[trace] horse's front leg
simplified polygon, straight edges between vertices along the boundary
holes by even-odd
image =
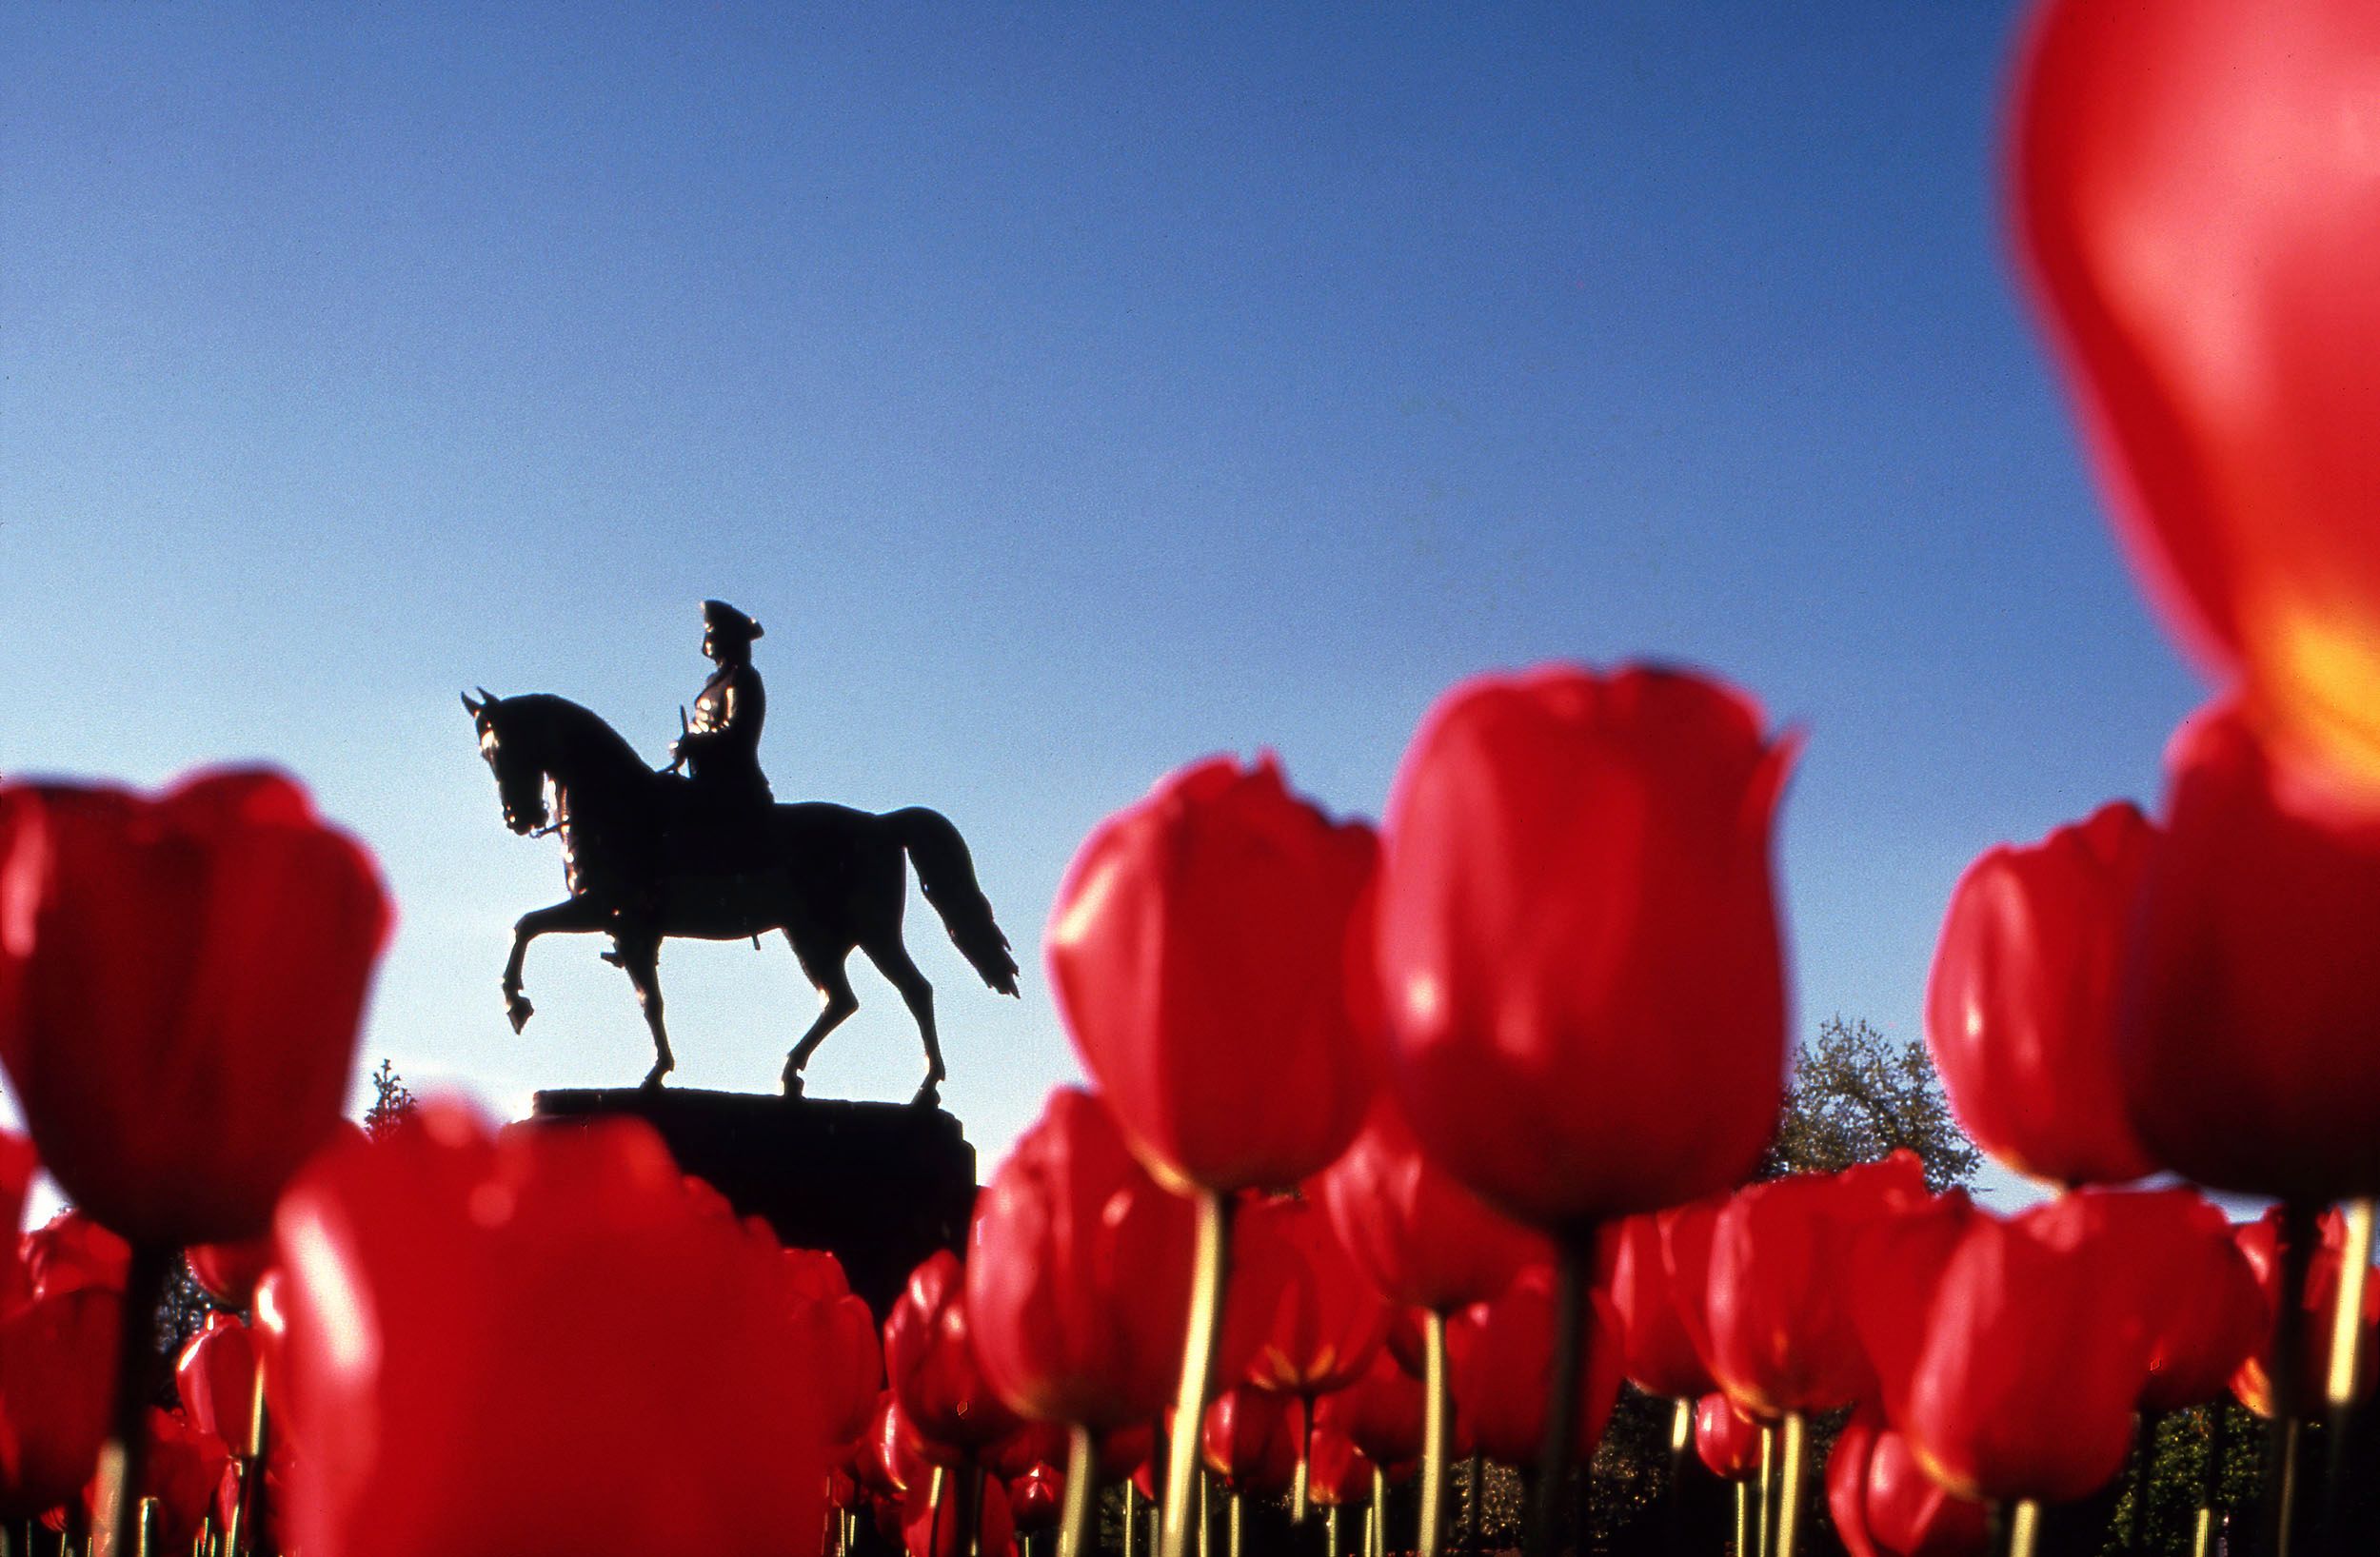
[[[656,1049],[656,1061],[641,1085],[647,1090],[659,1090],[664,1077],[674,1067],[674,1058],[666,1036],[664,1002],[658,980],[659,936],[642,931],[619,933],[614,938],[619,963],[629,976]]]
[[[539,936],[551,933],[586,933],[605,928],[609,917],[608,911],[589,898],[576,897],[525,915],[516,921],[512,945],[503,980],[506,1014],[516,1034],[522,1031],[534,1011],[523,992],[523,969],[528,943]]]

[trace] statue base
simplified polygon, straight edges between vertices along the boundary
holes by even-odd
[[[941,1248],[962,1252],[976,1192],[976,1159],[958,1120],[946,1112],[906,1105],[672,1089],[616,1088],[541,1091],[534,1097],[531,1127],[567,1128],[605,1117],[635,1116],[655,1128],[684,1171],[705,1180],[724,1194],[739,1214],[763,1216],[786,1246],[831,1251],[841,1259],[854,1291],[868,1303],[881,1323],[916,1265]]]

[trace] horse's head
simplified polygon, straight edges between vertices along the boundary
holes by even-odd
[[[496,777],[506,824],[515,833],[526,837],[548,823],[544,763],[535,749],[534,736],[516,716],[516,706],[480,688],[478,702],[466,692],[461,700],[473,719],[482,754]]]

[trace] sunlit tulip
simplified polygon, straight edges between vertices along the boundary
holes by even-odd
[[[2153,1265],[2164,1245],[2137,1236],[2137,1224],[2109,1212],[2120,1195],[2073,1194],[2004,1222],[1985,1215],[1973,1218],[1939,1280],[1924,1344],[1913,1372],[1903,1430],[1930,1475],[1955,1493],[1980,1501],[2032,1499],[2051,1504],[2073,1501],[2099,1488],[2120,1471],[2130,1452],[2134,1408],[2146,1382],[2154,1320],[2146,1294],[2166,1274]]]
[[[1392,1312],[1339,1242],[1321,1209],[1310,1200],[1280,1197],[1250,1202],[1238,1213],[1238,1252],[1247,1282],[1267,1285],[1259,1341],[1240,1376],[1258,1388],[1310,1397],[1346,1387],[1361,1377],[1382,1346]],[[1256,1309],[1258,1294],[1251,1291],[1249,1308]]]
[[[2149,1412],[2171,1410],[2219,1398],[2237,1370],[2252,1366],[2270,1330],[2269,1309],[2256,1268],[2234,1240],[2232,1228],[2221,1209],[2192,1190],[2172,1190],[2126,1197],[2166,1224],[2172,1248],[2155,1258],[2151,1358],[2140,1408]],[[2372,1293],[2374,1314],[2380,1314],[2380,1290]],[[2327,1288],[2320,1321],[2328,1321]],[[2327,1322],[2319,1325],[2327,1352]]]
[[[215,1304],[228,1310],[246,1310],[252,1300],[256,1284],[270,1266],[274,1249],[268,1234],[231,1243],[189,1246],[184,1252],[192,1278]]]
[[[2125,938],[2156,831],[2131,803],[2119,801],[2032,846],[1994,846],[1970,866],[1954,892],[1933,962],[1924,1011],[1927,1043],[1953,1110],[1975,1144],[2019,1173],[2065,1185],[2136,1179],[2158,1167],[2128,1125],[2117,1047],[2118,1009]]]
[[[340,1117],[367,983],[389,925],[389,907],[371,860],[350,838],[323,824],[297,785],[268,771],[236,771],[196,776],[153,799],[112,788],[0,787],[0,1056],[46,1167],[75,1205],[125,1236],[163,1246],[234,1240],[262,1232],[282,1189]]]
[[[328,1152],[292,1185],[276,1216],[287,1313],[267,1363],[284,1365],[303,1449],[288,1509],[296,1547],[346,1557],[632,1549],[656,1555],[818,1551],[827,1444],[812,1358],[785,1316],[784,1256],[774,1239],[701,1207],[657,1135],[638,1121],[518,1126],[498,1135],[457,1106],[428,1103],[381,1142]]]
[[[24,1234],[19,1250],[34,1296],[58,1296],[89,1286],[122,1291],[127,1282],[130,1252],[126,1240],[76,1209],[59,1212],[46,1226]]]
[[[1372,1496],[1374,1488],[1374,1464],[1344,1432],[1318,1418],[1309,1441],[1309,1498],[1317,1507],[1335,1508],[1364,1502]]]
[[[203,1328],[185,1346],[174,1368],[177,1389],[192,1424],[202,1431],[217,1436],[236,1454],[246,1453],[250,1441],[259,1359],[250,1329],[231,1314],[210,1314]]]
[[[1037,1465],[1061,1466],[1067,1458],[1069,1445],[1067,1429],[1056,1424],[1021,1421],[1013,1430],[986,1446],[977,1457],[981,1467],[1004,1481],[1014,1482]]]
[[[2255,1281],[2256,1313],[2252,1343],[2231,1380],[2231,1392],[2250,1409],[2268,1418],[2275,1411],[2271,1318],[2280,1284],[2278,1251],[2283,1212],[2276,1206],[2259,1219],[2234,1228],[2235,1244]],[[2331,1328],[2343,1261],[2344,1224],[2335,1211],[2320,1219],[2319,1241],[2311,1253],[2303,1302],[2304,1315],[2297,1389],[2300,1406],[2323,1399],[2329,1373]],[[2356,1378],[2357,1398],[2370,1398],[2380,1376],[2369,1363],[2380,1339],[2380,1280],[2366,1283],[2358,1356],[2368,1360]]]
[[[1872,1410],[1855,1413],[1837,1440],[1829,1457],[1826,1478],[1829,1508],[1837,1531],[1853,1557],[1981,1557],[1989,1548],[1989,1518],[1984,1505],[1960,1499],[1931,1480],[1900,1434],[1887,1428]]]
[[[1680,1330],[1708,1372],[1713,1350],[1708,1311],[1709,1271],[1717,1217],[1732,1197],[1722,1193],[1653,1213],[1664,1277]]]
[[[1553,1364],[1555,1277],[1546,1266],[1526,1267],[1503,1294],[1492,1302],[1475,1305],[1449,1320],[1447,1337],[1452,1390],[1460,1416],[1482,1455],[1509,1464],[1531,1464],[1542,1442]],[[1581,1464],[1591,1458],[1617,1398],[1621,1360],[1608,1301],[1598,1293],[1592,1304],[1589,1332],[1582,1343],[1587,1366],[1578,1399],[1579,1431],[1576,1452]]]
[[[1638,1214],[1618,1224],[1612,1242],[1608,1291],[1622,1350],[1624,1376],[1650,1394],[1672,1398],[1696,1398],[1716,1388],[1680,1316],[1679,1306],[1662,1259],[1660,1224],[1654,1214]]]
[[[1270,1497],[1289,1489],[1302,1449],[1306,1417],[1302,1401],[1243,1385],[1219,1391],[1207,1409],[1200,1435],[1201,1455],[1208,1468],[1235,1490]]]
[[[1060,1521],[1065,1491],[1065,1477],[1060,1469],[1048,1464],[1037,1464],[1020,1476],[1007,1480],[1006,1488],[1015,1529],[1019,1535],[1033,1534],[1055,1528]]]
[[[913,1482],[901,1502],[901,1534],[908,1557],[1014,1557],[1016,1547],[1013,1517],[1005,1486],[995,1477],[982,1477],[976,1537],[971,1546],[966,1536],[961,1478],[975,1476],[973,1471],[947,1469],[941,1474],[943,1484],[940,1498],[934,1497],[931,1474]]]
[[[2165,837],[2152,857],[2133,936],[2123,1051],[2131,1115],[2144,1141],[2171,1167],[2208,1187],[2319,1201],[2380,1191],[2380,1067],[2369,1062],[2380,1039],[2380,817],[2347,815],[2273,767],[2236,707],[2219,704],[2185,723],[2169,749]]]
[[[1738,1411],[1722,1392],[1714,1391],[1701,1397],[1696,1408],[1695,1443],[1697,1455],[1712,1474],[1730,1481],[1742,1481],[1758,1473],[1762,1458],[1762,1430],[1759,1423]]]
[[[855,1459],[855,1468],[863,1481],[880,1492],[902,1493],[913,1483],[931,1474],[932,1466],[916,1432],[904,1417],[891,1389],[881,1392],[864,1437],[863,1452]]]
[[[878,1329],[864,1301],[851,1292],[841,1261],[828,1251],[784,1250],[783,1274],[787,1286],[793,1325],[801,1333],[801,1350],[818,1359],[817,1389],[828,1443],[847,1446],[866,1435],[884,1380]]]
[[[1506,1212],[1543,1229],[1574,1231],[1601,1220],[1675,1204],[1736,1182],[1753,1167],[1775,1129],[1784,1074],[1786,988],[1770,859],[1771,818],[1791,762],[1792,743],[1771,744],[1755,704],[1728,687],[1687,674],[1631,667],[1607,675],[1556,666],[1521,676],[1480,678],[1453,690],[1430,712],[1400,764],[1384,826],[1376,942],[1392,1078],[1411,1127],[1433,1159]]]
[[[1416,1460],[1423,1451],[1425,1397],[1422,1383],[1405,1372],[1385,1350],[1381,1350],[1360,1380],[1339,1390],[1320,1396],[1314,1404],[1314,1425],[1317,1434],[1327,1429],[1343,1433],[1370,1459],[1383,1465],[1399,1465]]]
[[[1021,1422],[990,1387],[976,1357],[965,1298],[964,1272],[958,1256],[943,1249],[918,1265],[883,1323],[883,1352],[888,1384],[931,1457],[947,1462],[971,1455],[1016,1429]]]
[[[1133,1156],[1109,1111],[1096,1098],[1074,1088],[1053,1091],[1040,1121],[1024,1133],[978,1198],[966,1271],[966,1306],[975,1350],[984,1375],[1013,1409],[1036,1420],[1081,1425],[1102,1430],[1157,1418],[1177,1385],[1190,1292],[1194,1213],[1190,1202],[1158,1183]]]
[[[1845,1271],[1863,1233],[1876,1222],[1926,1202],[1922,1163],[1905,1150],[1879,1163],[1858,1165],[1838,1173],[1797,1174],[1740,1190],[1719,1214],[1714,1232],[1707,1301],[1712,1370],[1722,1389],[1747,1412],[1772,1418],[1792,1411],[1817,1412],[1851,1404],[1869,1389],[1873,1378],[1853,1320]]]
[[[1926,1197],[1870,1222],[1856,1236],[1836,1280],[1874,1386],[1874,1398],[1887,1426],[1897,1428],[1905,1419],[1909,1388],[1925,1341],[1932,1307],[1941,1277],[1975,1218],[1981,1215],[1964,1191],[1953,1190],[1940,1195]]]
[[[1378,852],[1368,826],[1335,822],[1288,792],[1279,767],[1267,756],[1251,769],[1216,758],[1170,775],[1146,799],[1102,823],[1078,854],[1061,887],[1047,939],[1052,987],[1079,1056],[1149,1167],[1214,1192],[1293,1186],[1330,1163],[1356,1133],[1374,1085],[1374,1068],[1350,1015],[1345,993],[1346,928]]]
[[[2125,538],[2169,618],[2208,660],[2239,670],[2253,696],[2310,753],[2369,780],[2380,773],[2380,562],[2371,495],[2380,488],[2380,444],[2369,433],[2380,411],[2380,298],[2369,282],[2380,253],[2380,193],[2370,173],[2369,62],[2380,48],[2380,12],[2357,0],[2244,4],[2230,0],[2058,0],[2041,7],[2012,114],[2013,206],[2027,267],[2063,359],[2099,473]]]

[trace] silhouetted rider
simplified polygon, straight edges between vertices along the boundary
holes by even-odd
[[[751,661],[751,641],[764,635],[761,625],[721,600],[706,600],[702,606],[705,629],[702,651],[717,664],[694,703],[686,730],[672,746],[673,764],[684,763],[697,791],[715,814],[756,809],[770,804],[774,797],[758,762],[758,746],[765,715],[765,697],[760,676]]]

